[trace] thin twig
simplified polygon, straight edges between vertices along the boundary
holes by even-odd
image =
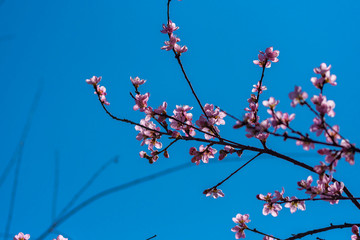
[[[332,225],[331,223],[329,227],[326,227],[312,230],[305,232],[294,235],[292,237],[284,239],[286,240],[290,240],[299,239],[304,237],[308,235],[312,235],[318,233],[327,231],[335,229],[351,228],[354,225],[360,226],[360,223],[353,224],[347,223],[343,223],[345,224],[337,225]]]
[[[101,166],[93,175],[83,186],[73,197],[70,201],[62,210],[59,215],[59,217],[60,217],[70,209],[74,204],[81,196],[92,184],[96,179],[96,178],[100,176],[100,174],[106,170],[106,168],[110,166],[111,164],[119,162],[118,161],[118,156],[117,156],[113,159],[111,159]],[[55,221],[55,220],[56,219],[52,220]]]
[[[189,167],[193,166],[193,164],[187,163],[171,168],[143,177],[134,180],[114,187],[108,189],[98,193],[82,202],[69,211],[65,214],[61,216],[55,221],[51,224],[49,228],[38,237],[37,240],[41,240],[45,238],[54,229],[79,211],[90,204],[100,199],[109,195],[145,182],[150,181],[163,176],[176,172]]]

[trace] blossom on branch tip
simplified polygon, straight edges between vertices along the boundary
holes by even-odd
[[[232,219],[234,223],[238,224],[238,225],[232,228],[231,231],[236,233],[235,236],[236,239],[244,238],[246,237],[244,231],[244,230],[248,228],[246,224],[246,223],[250,222],[249,215],[250,214],[243,214],[245,215],[239,214],[237,214],[235,218],[234,216]]]
[[[207,189],[202,193],[206,195],[206,197],[211,196],[215,199],[217,199],[219,197],[224,197],[224,192],[223,194],[222,190],[215,188],[210,188],[212,189]]]
[[[279,60],[277,57],[279,56],[279,52],[280,51],[276,50],[274,52],[273,47],[270,47],[265,50],[265,53],[261,51],[258,52],[260,52],[258,55],[258,60],[254,60],[253,63],[255,64],[260,66],[258,67],[262,67],[265,65],[266,68],[270,68],[271,66],[271,62],[278,62]]]
[[[14,236],[13,240],[26,240],[30,239],[30,235],[29,234],[25,234],[25,236],[21,231],[20,233]]]
[[[139,78],[140,77],[135,77],[134,80],[131,76],[130,79],[130,80],[135,88],[137,89],[138,87],[146,82],[147,81]]]
[[[335,86],[338,84],[334,81],[336,81],[336,75],[331,75],[330,72],[331,65],[328,66],[324,63],[322,63],[319,68],[314,68],[314,73],[322,75],[321,76],[320,78],[314,77],[311,78],[311,81],[316,88],[321,89],[323,88],[324,84],[328,83],[334,86]]]
[[[101,76],[99,77],[93,76],[92,78],[88,79],[86,79],[86,82],[91,85],[96,85],[100,82],[102,77]]]

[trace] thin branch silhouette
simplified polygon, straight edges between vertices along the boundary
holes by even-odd
[[[116,158],[111,159],[101,166],[93,175],[84,185],[74,196],[70,201],[62,210],[59,215],[59,217],[60,217],[70,209],[74,204],[81,196],[92,184],[96,179],[98,177],[99,177],[102,172],[106,170],[106,168],[110,166],[113,163],[117,163],[118,161],[118,156],[114,157]],[[52,220],[55,221],[55,220],[56,219]]]
[[[2,173],[0,179],[0,187],[2,186],[15,163],[17,158],[19,154],[19,152],[21,152],[29,132],[34,114],[39,102],[40,97],[42,93],[43,84],[42,81],[41,81],[37,92],[34,97],[33,102],[30,109],[27,120],[18,144],[11,158],[7,164],[6,167]]]

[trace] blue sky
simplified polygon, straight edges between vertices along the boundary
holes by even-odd
[[[102,110],[90,86],[84,80],[94,75],[101,76],[108,91],[109,108],[115,115],[138,121],[144,116],[132,110],[133,102],[129,95],[132,87],[128,77],[137,76],[148,80],[142,91],[151,93],[149,104],[156,106],[167,100],[170,112],[177,105],[187,104],[194,107],[193,112],[195,120],[201,113],[172,54],[160,49],[167,37],[160,33],[161,25],[166,22],[166,1],[75,1],[34,1],[4,0],[0,6],[0,61],[2,116],[0,120],[1,174],[18,145],[34,96],[41,85],[43,90],[24,147],[21,169],[15,173],[13,168],[0,190],[0,233],[4,232],[14,175],[19,175],[18,190],[10,233],[22,232],[31,233],[33,240],[50,225],[52,218],[55,154],[59,156],[59,191],[56,208],[58,213],[91,176],[106,162],[118,155],[119,162],[110,166],[91,186],[81,198],[79,202],[101,191],[190,161],[189,148],[200,144],[181,143],[170,149],[170,159],[162,158],[152,166],[138,156],[138,151],[145,150],[135,138],[136,132],[133,127],[110,119]],[[183,64],[201,101],[218,105],[238,116],[242,115],[253,85],[260,79],[261,69],[252,63],[259,51],[271,46],[280,51],[279,61],[266,71],[264,82],[268,89],[261,98],[273,96],[280,100],[279,110],[297,113],[294,123],[295,128],[306,131],[312,123],[312,114],[304,108],[292,109],[287,95],[298,84],[312,96],[318,93],[309,80],[314,74],[312,70],[323,62],[332,65],[332,73],[337,75],[338,87],[326,87],[325,94],[336,103],[336,116],[329,123],[340,125],[341,133],[355,143],[360,143],[359,131],[355,128],[359,117],[357,80],[360,73],[357,57],[360,53],[358,24],[360,5],[358,1],[214,1],[184,1],[172,1],[171,18],[180,27],[177,34],[189,49],[182,57]],[[281,160],[266,156],[256,160],[222,186],[226,198],[214,200],[203,196],[203,190],[214,185],[255,154],[246,151],[241,159],[230,157],[221,162],[213,159],[210,164],[191,167],[116,193],[100,200],[82,210],[56,229],[72,239],[145,239],[157,234],[157,239],[235,239],[230,229],[235,225],[231,219],[238,213],[249,213],[252,221],[249,226],[282,238],[310,229],[348,222],[360,222],[358,210],[347,201],[331,207],[326,202],[307,203],[307,211],[290,214],[287,208],[276,218],[262,215],[262,203],[255,198],[256,194],[271,192],[285,187],[285,194],[303,197],[303,193],[297,191],[296,182],[307,177],[310,173]],[[305,152],[293,142],[273,138],[268,140],[268,147],[315,166],[321,159],[315,151]],[[359,163],[352,166],[341,160],[335,174],[356,196],[360,196],[360,187],[358,179]],[[233,120],[226,118],[226,125],[220,129],[222,135],[245,144],[258,146],[258,142],[245,138],[243,130],[232,130]],[[351,238],[349,229],[318,235],[326,240]],[[260,235],[247,233],[248,239],[263,239]],[[262,116],[267,117],[264,110]]]

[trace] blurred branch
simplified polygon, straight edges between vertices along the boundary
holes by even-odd
[[[94,174],[85,184],[74,196],[68,204],[63,209],[60,213],[59,216],[60,217],[65,213],[73,206],[76,201],[91,185],[102,172],[109,166],[113,163],[117,163],[118,161],[118,156],[116,156],[116,157],[108,161],[97,170]],[[54,217],[53,222],[55,219]]]

